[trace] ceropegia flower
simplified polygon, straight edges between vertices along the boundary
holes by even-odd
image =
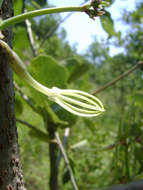
[[[96,116],[104,112],[104,108],[102,103],[99,99],[94,96],[87,93],[79,90],[61,89],[54,87],[52,89],[48,88],[45,86],[36,81],[29,73],[27,69],[22,61],[18,56],[6,43],[1,40],[0,39],[0,44],[2,48],[4,48],[7,52],[8,56],[10,59],[13,70],[20,76],[30,85],[37,90],[46,95],[50,98],[49,99],[55,102],[68,111],[76,115],[82,116],[85,117],[89,117]]]
[[[102,102],[94,96],[87,93],[79,90],[75,90],[65,89],[64,90],[53,87],[52,89],[54,93],[55,91],[56,96],[55,97],[53,96],[51,97],[54,102],[55,102],[68,111],[74,114],[85,117],[89,117],[96,116],[104,112],[104,108]]]

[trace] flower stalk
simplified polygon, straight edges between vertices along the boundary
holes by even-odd
[[[26,67],[22,61],[19,57],[8,45],[8,44],[1,40],[0,41],[0,45],[7,53],[11,66],[16,73],[18,75],[24,79],[27,83],[37,90],[46,95],[50,98],[49,99],[55,102],[68,111],[76,115],[86,117],[98,116],[100,114],[104,112],[104,108],[102,103],[99,99],[94,96],[87,93],[79,90],[61,89],[54,87],[51,89],[41,84],[34,79],[29,73]]]
[[[83,6],[76,6],[62,7],[58,7],[46,8],[32,11],[26,12],[22,14],[15,16],[5,20],[0,20],[0,30],[2,30],[12,25],[14,25],[27,19],[48,14],[51,14],[65,12],[84,12],[88,14],[90,18],[93,18],[97,16],[102,16],[105,12],[103,11],[104,7],[104,6],[108,6],[108,2],[107,2],[100,0],[92,0],[91,3]]]
[[[59,13],[64,12],[82,12],[84,11],[83,6],[70,6],[71,7],[58,7],[48,8],[36,10],[27,12],[10,18],[6,20],[0,22],[0,30],[1,30],[8,27],[12,25],[14,25],[27,19],[29,19],[35,17],[44,15],[49,14]],[[84,6],[85,7],[88,9],[90,6],[91,5],[88,5]]]

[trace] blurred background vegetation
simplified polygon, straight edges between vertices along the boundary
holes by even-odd
[[[55,132],[58,132],[62,141],[64,138],[65,130],[68,128],[70,132],[65,147],[77,184],[80,190],[94,189],[94,190],[115,184],[124,184],[139,179],[143,179],[143,121],[142,117],[143,113],[143,67],[137,66],[136,70],[116,84],[97,93],[97,97],[101,99],[105,106],[107,112],[96,118],[80,118],[69,113],[57,105],[51,102],[43,95],[31,88],[15,75],[15,109],[18,129],[22,163],[25,180],[25,185],[28,190],[55,190],[60,189],[69,190],[73,189],[67,169],[62,157],[60,161],[59,147],[55,141]],[[100,18],[103,28],[108,34],[108,39],[102,43],[98,41],[96,36],[94,41],[89,47],[85,54],[78,54],[76,48],[70,46],[66,39],[66,31],[62,29],[58,31],[59,26],[62,21],[61,17],[57,15],[52,15],[44,16],[18,24],[13,29],[14,33],[13,48],[25,62],[29,70],[36,79],[43,84],[52,87],[78,89],[92,93],[114,79],[130,69],[143,59],[143,3],[136,4],[136,10],[132,12],[124,12],[121,18],[124,25],[128,25],[128,33],[123,37],[119,32],[117,33],[114,27],[114,23],[108,11]],[[14,9],[15,15],[19,14],[25,11],[29,11],[50,6],[46,0],[14,0]],[[124,52],[113,56],[109,55],[110,39],[113,39],[116,48],[124,48]],[[115,2],[110,0],[110,6]]]

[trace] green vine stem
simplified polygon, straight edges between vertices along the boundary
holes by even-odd
[[[27,19],[31,18],[48,14],[51,14],[65,12],[84,12],[89,15],[90,18],[94,19],[94,17],[98,16],[102,16],[105,12],[103,11],[104,7],[109,5],[109,3],[105,1],[99,0],[92,0],[91,3],[83,6],[77,6],[61,7],[57,7],[41,9],[33,11],[31,11],[15,16],[5,20],[0,20],[0,30],[2,30],[10,26],[23,21]]]
[[[25,20],[31,18],[44,15],[49,14],[59,13],[64,12],[84,12],[90,8],[92,6],[90,5],[86,5],[84,6],[75,6],[65,7],[61,7],[41,9],[33,11],[31,11],[15,16],[3,21],[1,19],[0,24],[0,30],[4,30],[3,29],[20,22]]]

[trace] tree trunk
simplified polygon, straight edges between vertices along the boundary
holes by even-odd
[[[19,161],[18,140],[17,135],[17,131],[14,113],[14,99],[13,78],[12,71],[9,63],[7,55],[4,49],[0,48],[0,190],[23,190],[24,188],[23,181],[23,177],[21,173],[21,167]],[[2,19],[6,19],[12,16],[13,16],[12,1],[13,0],[4,0],[0,11],[0,16]],[[2,32],[4,36],[4,41],[6,41],[11,47],[12,45],[12,28],[9,28],[2,31]]]

